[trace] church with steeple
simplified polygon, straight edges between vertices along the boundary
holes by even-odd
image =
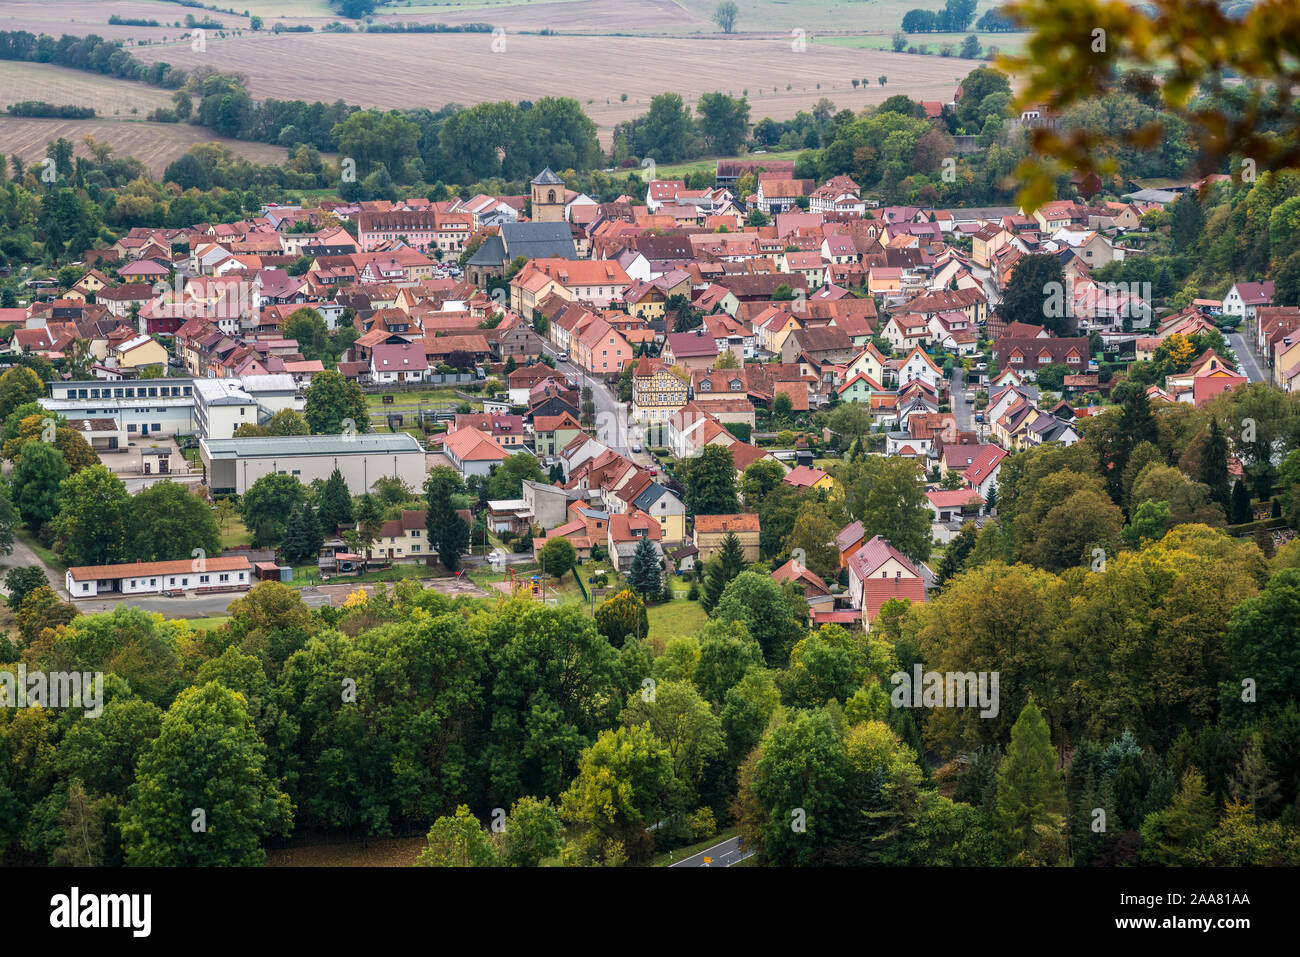
[[[536,222],[565,222],[566,190],[564,182],[548,167],[531,181],[531,221]]]

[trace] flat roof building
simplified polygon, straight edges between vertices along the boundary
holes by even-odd
[[[292,475],[305,485],[317,479],[326,480],[337,467],[353,495],[365,494],[380,477],[397,477],[413,489],[421,489],[427,472],[425,450],[414,437],[406,433],[200,439],[200,454],[207,476],[207,483],[214,495],[231,494],[241,495],[262,476],[276,473]]]
[[[192,378],[171,378],[139,380],[55,382],[50,385],[51,395],[40,400],[43,407],[72,419],[112,419],[128,441],[152,435],[196,435],[202,438],[229,438],[241,424],[263,424],[281,409],[301,409],[293,377],[285,373],[216,379]]]

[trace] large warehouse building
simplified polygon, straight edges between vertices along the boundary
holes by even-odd
[[[326,480],[337,467],[354,496],[371,490],[376,480],[382,477],[397,477],[415,490],[422,488],[427,470],[425,450],[414,437],[406,433],[204,439],[200,440],[200,456],[206,471],[206,482],[214,496],[233,494],[241,495],[262,476],[276,473],[292,475],[306,485],[317,479]]]

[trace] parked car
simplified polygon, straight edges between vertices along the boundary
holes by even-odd
[[[566,352],[561,352],[557,354],[557,359],[560,361],[565,362],[569,361],[569,354]]]

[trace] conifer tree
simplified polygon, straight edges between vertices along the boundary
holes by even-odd
[[[1013,857],[1021,852],[1034,849],[1036,842],[1036,827],[1051,823],[1056,816],[1065,810],[1064,782],[1058,769],[1048,727],[1031,695],[1012,728],[1009,746],[998,770],[996,809],[997,817],[1007,836],[1009,849]]]

